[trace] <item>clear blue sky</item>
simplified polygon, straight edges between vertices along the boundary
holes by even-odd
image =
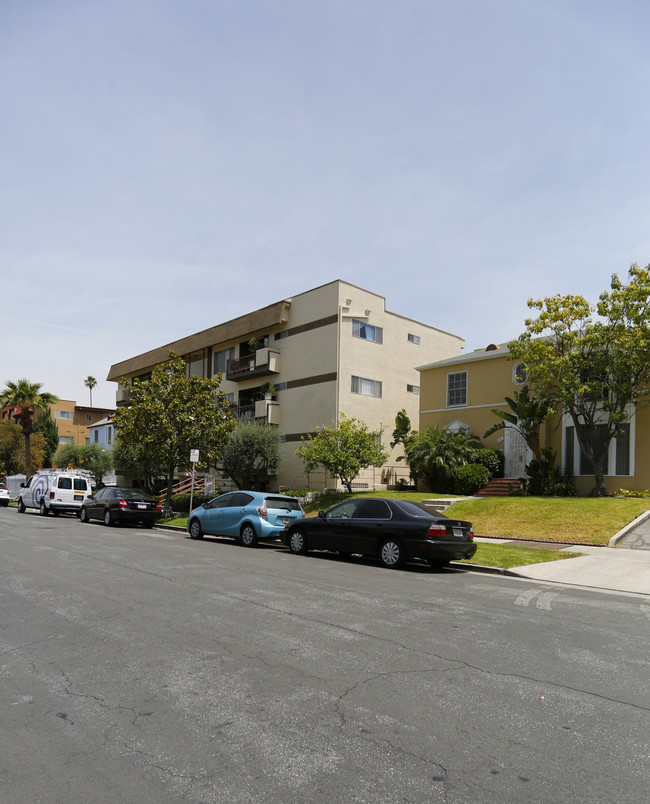
[[[614,272],[625,274],[631,262],[650,263],[650,62],[647,45],[650,5],[637,0],[443,0],[4,0],[0,1],[1,143],[0,275],[2,349],[0,384],[25,376],[64,398],[88,402],[83,378],[95,375],[94,404],[113,406],[115,386],[104,381],[110,364],[339,277],[385,296],[388,309],[466,337],[468,350],[517,336],[525,324],[527,298],[581,292],[594,302]]]

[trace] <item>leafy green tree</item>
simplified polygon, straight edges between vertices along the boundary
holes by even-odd
[[[604,477],[608,450],[611,440],[621,435],[621,425],[628,423],[638,409],[649,403],[648,388],[650,380],[650,331],[648,327],[650,308],[650,265],[642,269],[634,263],[629,270],[627,283],[623,283],[616,274],[612,274],[610,290],[602,293],[595,308],[579,295],[555,296],[527,302],[530,308],[539,311],[538,318],[526,320],[526,331],[509,345],[511,359],[522,360],[526,363],[529,379],[537,394],[571,418],[581,451],[593,468],[595,484],[592,495],[605,495]]]
[[[185,360],[170,352],[170,360],[154,368],[149,380],[135,380],[131,388],[131,406],[118,408],[113,419],[117,437],[136,459],[148,454],[150,462],[164,467],[167,480],[166,509],[170,508],[174,475],[177,469],[189,466],[190,449],[199,449],[203,467],[216,464],[234,423],[227,398],[219,387],[219,380],[186,375]]]
[[[148,451],[145,445],[137,443],[124,444],[118,437],[113,441],[112,456],[116,474],[135,479],[138,485],[152,494],[157,494],[161,488],[161,479],[166,477],[167,468],[163,461],[157,458]]]
[[[47,408],[44,413],[37,418],[33,426],[33,432],[42,434],[45,440],[46,448],[45,456],[43,466],[48,468],[52,467],[53,457],[59,445],[59,433],[55,422],[51,415],[49,408]]]
[[[277,428],[272,425],[245,421],[240,421],[232,431],[222,453],[222,464],[224,472],[235,482],[239,489],[265,490],[270,477],[276,475],[280,464],[280,435]]]
[[[339,479],[350,494],[352,481],[357,477],[361,470],[372,466],[381,467],[389,457],[382,447],[377,433],[371,432],[364,423],[354,418],[348,418],[342,415],[337,427],[329,428],[322,426],[317,428],[317,433],[304,439],[296,452],[303,462],[306,472],[311,472],[321,464],[329,474]]]
[[[0,478],[11,474],[24,473],[24,443],[21,428],[14,420],[0,420]],[[32,466],[34,470],[42,467],[44,462],[46,447],[44,436],[34,433],[30,437],[30,449],[32,457]]]
[[[62,467],[70,466],[76,469],[82,469],[90,472],[93,478],[93,485],[98,488],[103,487],[103,476],[113,468],[113,458],[111,452],[95,444],[78,445],[74,444],[65,444],[60,446],[54,456],[55,466]]]
[[[93,388],[97,386],[97,380],[93,376],[89,375],[84,381],[85,386],[89,389],[90,407],[92,407],[92,392]]]
[[[39,410],[46,410],[49,405],[57,401],[58,397],[48,392],[41,391],[42,383],[32,383],[22,377],[17,382],[7,381],[5,389],[0,393],[0,408],[7,406],[15,406],[20,408],[20,413],[14,416],[15,421],[20,425],[24,442],[24,473],[29,477],[32,472],[32,465],[31,436],[34,423],[34,411]]]
[[[444,491],[451,490],[455,471],[460,467],[472,461],[472,456],[479,441],[475,436],[461,430],[457,431],[429,427],[423,432],[418,434],[406,444],[406,458],[412,473],[423,479],[431,491]]]

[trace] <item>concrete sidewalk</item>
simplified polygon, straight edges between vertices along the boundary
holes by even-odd
[[[577,545],[573,546],[559,545],[555,548],[567,552],[583,552],[583,556],[512,568],[503,573],[524,578],[637,594],[650,595],[650,549],[631,549]],[[507,543],[518,543],[512,540],[484,539],[477,537],[476,542]]]

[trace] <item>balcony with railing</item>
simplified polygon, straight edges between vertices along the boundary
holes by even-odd
[[[249,355],[228,361],[226,371],[226,379],[230,381],[240,381],[258,377],[267,376],[279,373],[279,351],[268,347],[264,347]]]
[[[272,399],[265,398],[255,402],[255,407],[254,414],[256,422],[275,425],[279,425],[280,421],[280,407],[278,402]]]

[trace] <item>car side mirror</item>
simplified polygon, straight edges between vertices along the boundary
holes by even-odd
[[[209,508],[209,504],[208,502],[204,502],[201,507],[205,509],[207,509]]]
[[[318,517],[324,519],[326,518],[326,513],[324,510],[320,510],[318,513]]]
[[[21,482],[20,485],[21,488],[24,488],[25,487],[25,483],[23,482]]]

